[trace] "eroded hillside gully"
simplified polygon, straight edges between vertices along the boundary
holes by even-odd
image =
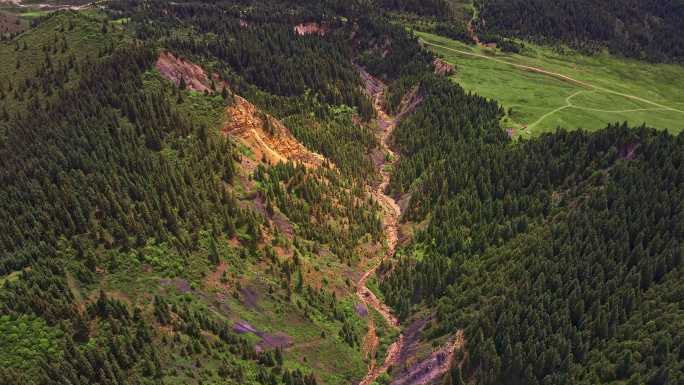
[[[376,164],[382,181],[376,186],[367,186],[367,192],[381,205],[386,243],[383,253],[374,260],[372,266],[361,275],[356,287],[356,294],[365,307],[377,311],[388,326],[399,332],[401,324],[390,308],[368,289],[367,282],[376,272],[382,261],[393,257],[398,243],[398,223],[402,212],[396,201],[384,193],[390,181],[390,170],[399,157],[389,146],[390,138],[400,118],[413,110],[422,99],[413,91],[408,94],[398,116],[389,116],[383,106],[386,85],[358,67],[373,102],[377,117],[378,133],[382,157]],[[270,121],[277,133],[278,141],[263,131],[263,118],[257,117],[257,108],[236,94],[234,105],[230,106],[227,114],[233,118],[222,130],[228,134],[239,138],[257,154],[261,154],[274,163],[284,159],[294,161],[310,167],[319,167],[323,161],[323,156],[311,152],[293,138],[288,129],[277,120]],[[415,332],[407,334],[401,333],[389,347],[383,361],[375,362],[379,341],[374,320],[370,311],[367,317],[368,331],[364,339],[363,352],[369,360],[368,371],[358,385],[370,385],[391,367],[397,368],[411,356],[417,342]],[[464,342],[460,331],[446,346],[394,374],[393,385],[422,385],[439,378],[448,370],[452,355]],[[198,91],[208,90],[209,77],[201,67],[182,60],[168,53],[163,53],[156,65],[162,75],[178,84],[181,77],[185,78],[189,88]]]
[[[390,173],[387,166],[396,163],[397,155],[390,148],[388,144],[389,139],[397,122],[384,111],[382,104],[385,87],[380,81],[364,71],[360,70],[367,88],[373,99],[373,104],[377,114],[381,148],[384,154],[388,154],[378,166],[382,181],[377,187],[369,187],[369,193],[382,205],[384,227],[387,243],[387,247],[383,256],[368,270],[362,275],[357,285],[357,295],[366,307],[375,309],[392,328],[399,329],[399,321],[393,314],[390,308],[375,296],[366,286],[368,278],[372,276],[385,258],[391,258],[394,254],[398,238],[398,222],[401,212],[400,208],[394,199],[384,193],[390,179]],[[405,339],[402,333],[389,347],[384,362],[379,366],[375,359],[375,354],[378,344],[378,339],[373,318],[369,313],[368,322],[368,332],[364,341],[364,350],[370,358],[370,363],[367,375],[361,380],[360,385],[369,385],[397,361]]]
[[[399,321],[390,308],[378,298],[367,288],[367,280],[376,272],[382,261],[394,256],[398,240],[398,224],[402,210],[393,198],[385,194],[390,178],[390,170],[400,157],[389,147],[389,141],[398,121],[398,117],[390,117],[384,109],[383,103],[386,86],[380,81],[362,69],[359,69],[368,91],[372,98],[374,108],[376,112],[381,150],[385,155],[377,165],[382,182],[376,187],[368,187],[369,192],[382,206],[384,228],[387,244],[384,254],[362,275],[357,285],[357,295],[367,308],[376,310],[384,319],[388,325],[396,330],[400,329]],[[448,344],[421,361],[404,370],[395,377],[393,384],[400,385],[420,385],[436,380],[448,371],[455,351],[460,350],[464,342],[462,331],[458,331]],[[404,351],[417,341],[407,341],[403,332],[388,348],[383,363],[376,362],[375,355],[379,342],[374,321],[369,313],[368,322],[368,332],[364,340],[364,352],[370,360],[368,372],[358,385],[369,385],[390,368],[406,360]],[[409,103],[412,109],[415,103]]]

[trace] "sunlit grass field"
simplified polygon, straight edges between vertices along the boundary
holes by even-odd
[[[582,128],[593,130],[603,128],[609,123],[626,121],[633,125],[643,124],[675,133],[684,130],[684,66],[665,64],[654,64],[628,59],[618,58],[605,53],[593,56],[555,53],[550,49],[528,44],[520,54],[507,54],[494,49],[474,46],[432,34],[421,32],[416,32],[426,46],[457,67],[452,79],[468,90],[498,101],[510,112],[502,121],[503,126],[514,130],[516,136],[529,137],[561,127],[569,129]],[[539,68],[559,75],[541,73],[535,70],[518,67],[521,65]]]

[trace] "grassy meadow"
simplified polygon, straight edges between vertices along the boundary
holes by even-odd
[[[603,128],[610,122],[626,121],[634,125],[644,124],[677,133],[684,129],[684,67],[670,64],[654,64],[602,54],[591,56],[576,54],[559,54],[550,49],[526,43],[521,54],[508,54],[495,49],[469,45],[437,35],[415,31],[416,35],[431,49],[457,68],[452,78],[467,90],[475,92],[485,97],[495,99],[504,106],[508,114],[502,121],[502,126],[513,130],[516,136],[529,137],[561,127],[569,129],[582,128],[593,130]],[[565,76],[571,79],[524,68],[519,66],[533,67]]]

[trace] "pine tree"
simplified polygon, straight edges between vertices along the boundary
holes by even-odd
[[[216,242],[213,236],[210,238],[209,249],[209,260],[214,266],[218,266],[220,262],[220,255],[217,246]]]

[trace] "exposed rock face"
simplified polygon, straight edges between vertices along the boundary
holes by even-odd
[[[455,67],[451,64],[439,58],[435,58],[433,62],[435,69],[435,74],[442,76],[449,76],[454,74],[455,72]]]
[[[223,127],[223,132],[240,140],[253,151],[258,160],[265,160],[272,164],[290,161],[302,164],[308,167],[317,167],[322,165],[324,158],[320,155],[310,151],[293,137],[289,129],[278,120],[258,110],[252,103],[237,95],[233,95],[235,101],[226,109],[226,122]],[[215,74],[209,75],[201,66],[178,57],[168,52],[162,52],[155,64],[162,76],[179,85],[183,79],[188,89],[200,92],[213,92],[211,85],[213,80],[216,91],[229,86]]]
[[[324,36],[329,31],[329,27],[324,23],[310,22],[305,23],[300,23],[294,27],[295,32],[301,36],[313,34],[316,34],[320,36]]]
[[[323,157],[310,151],[294,138],[290,131],[278,120],[261,112],[251,103],[242,97],[235,95],[234,102],[227,110],[228,121],[224,127],[223,132],[241,139],[255,154],[260,159],[264,159],[273,164],[290,161],[303,164],[308,167],[317,167],[323,164]]]
[[[219,90],[224,86],[228,86],[218,78],[218,74],[213,74],[211,78],[209,77],[204,69],[198,65],[180,58],[169,52],[162,52],[156,62],[155,66],[161,75],[178,85],[184,81],[188,89],[200,92],[212,92],[211,85],[213,79],[216,89]]]
[[[463,349],[465,343],[463,330],[459,330],[453,337],[446,346],[432,352],[430,356],[419,362],[415,363],[395,377],[390,385],[421,385],[433,383],[448,372],[452,363],[455,352]]]

